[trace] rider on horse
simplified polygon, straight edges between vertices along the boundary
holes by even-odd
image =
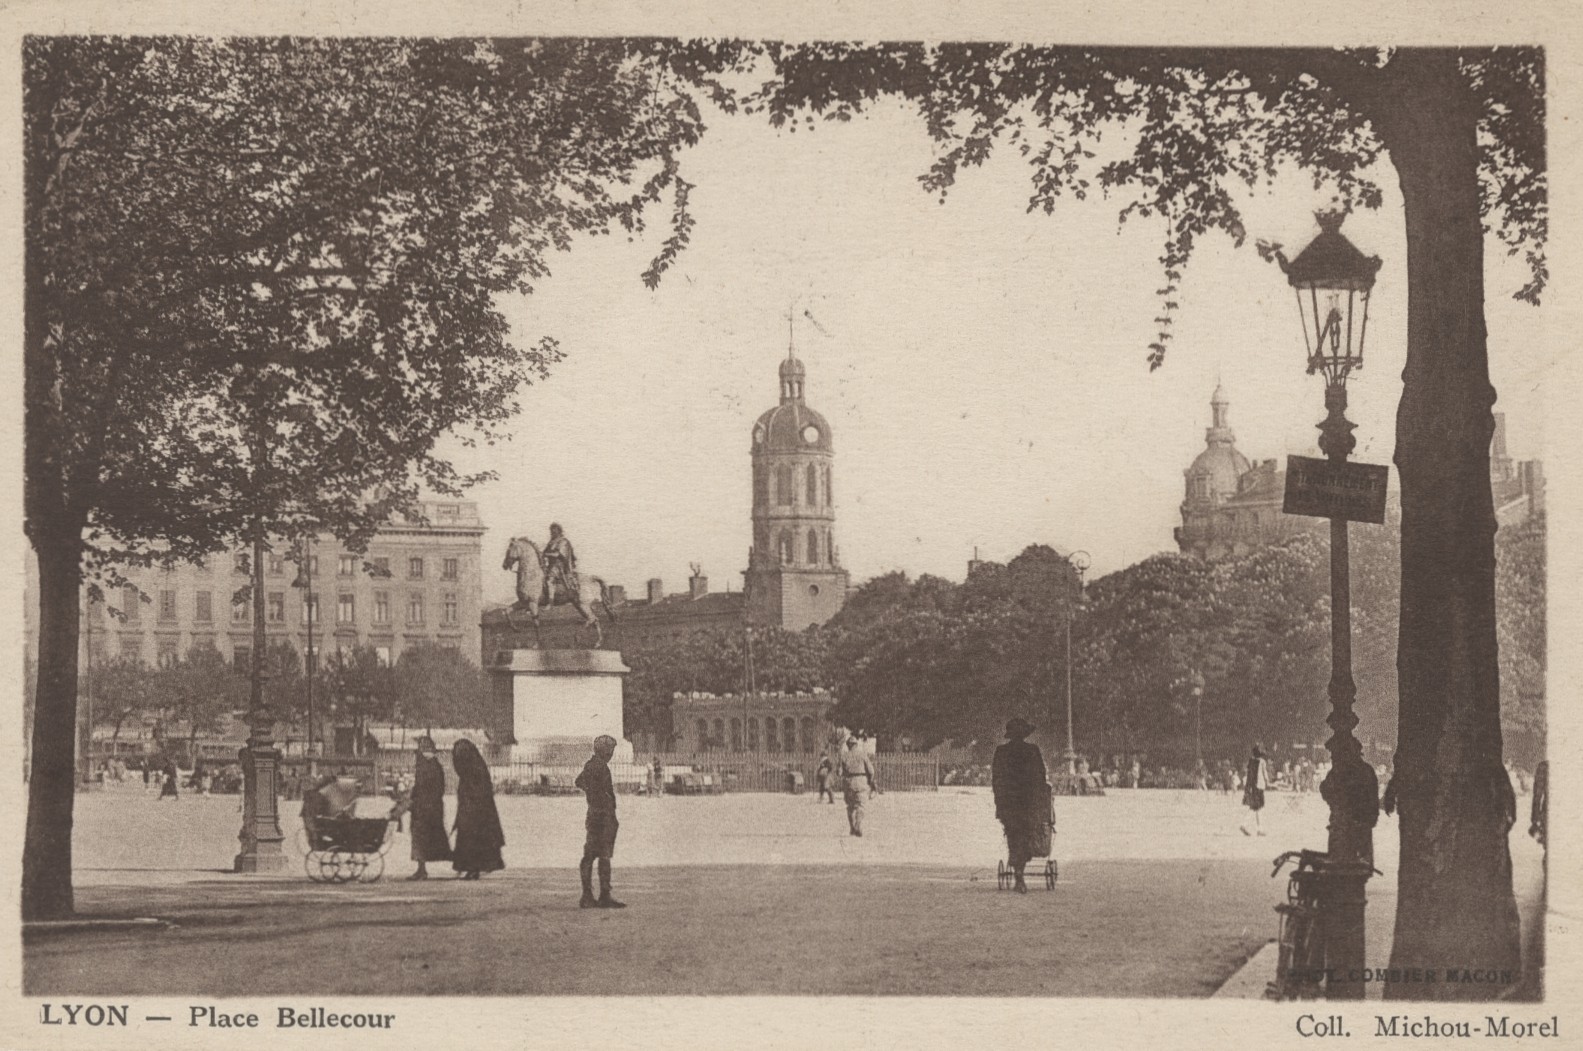
[[[580,595],[580,582],[576,569],[576,558],[571,544],[557,522],[550,525],[550,538],[544,549],[545,580],[543,601],[544,605],[555,605],[559,596],[574,597]]]

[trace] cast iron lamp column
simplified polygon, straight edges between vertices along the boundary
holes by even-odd
[[[1331,769],[1320,788],[1330,812],[1323,919],[1326,950],[1326,996],[1330,999],[1362,999],[1364,995],[1366,882],[1373,871],[1372,831],[1378,817],[1378,781],[1353,732],[1359,721],[1353,710],[1356,696],[1351,662],[1350,574],[1347,518],[1330,517],[1331,675],[1328,689]],[[1381,260],[1365,256],[1339,232],[1345,211],[1317,213],[1321,234],[1290,262],[1275,254],[1296,293],[1304,330],[1308,372],[1324,376],[1327,416],[1318,426],[1320,451],[1339,469],[1355,447],[1354,425],[1346,419],[1348,374],[1362,365],[1369,297]],[[1354,323],[1354,306],[1361,306],[1361,317]]]
[[[1076,603],[1081,601],[1083,590],[1083,575],[1091,564],[1088,552],[1076,551],[1066,558],[1077,574],[1077,588],[1071,604],[1067,607],[1065,622],[1065,688],[1067,745],[1063,757],[1066,769],[1068,794],[1075,794],[1076,756],[1073,729],[1073,717],[1071,633]]]

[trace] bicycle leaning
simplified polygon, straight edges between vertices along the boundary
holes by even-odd
[[[1285,852],[1275,859],[1272,879],[1290,862],[1296,862],[1288,880],[1287,901],[1275,906],[1279,919],[1277,975],[1268,987],[1267,995],[1276,1000],[1316,999],[1322,997],[1325,973],[1325,948],[1322,905],[1325,870],[1329,857],[1325,852],[1304,849]]]

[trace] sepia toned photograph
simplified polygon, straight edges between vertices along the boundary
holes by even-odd
[[[1297,1036],[1554,1036],[1548,985],[1547,417],[1550,389],[1546,47],[1505,36],[1457,46],[1104,46],[1074,42],[631,35],[226,35],[34,33],[21,37],[22,672],[21,988],[36,1026],[398,1040],[404,998],[488,997],[934,997],[1305,1002]]]

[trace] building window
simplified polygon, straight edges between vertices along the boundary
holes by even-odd
[[[233,565],[233,572],[243,575],[248,575],[250,571],[249,564],[249,558],[246,553],[240,552],[235,554]]]
[[[128,622],[136,623],[141,621],[141,602],[139,590],[134,585],[128,585],[123,590],[123,611]]]
[[[341,554],[338,560],[338,575],[342,577],[353,577],[357,571],[358,559],[356,555],[348,554]]]
[[[766,469],[757,466],[754,471],[754,506],[763,507],[767,505],[767,482]]]
[[[233,648],[233,668],[239,673],[247,673],[251,670],[252,656],[251,646],[239,645]]]
[[[124,660],[140,660],[142,651],[142,635],[124,634],[119,637],[118,648],[118,656]]]
[[[378,624],[390,624],[390,614],[389,593],[384,591],[375,591],[374,596],[374,604],[373,621]]]
[[[376,656],[380,665],[388,667],[391,663],[391,649],[387,644],[375,647]]]
[[[703,750],[707,748],[708,728],[707,722],[701,718],[696,721],[696,737],[695,750]]]
[[[407,614],[407,624],[412,625],[421,625],[424,621],[424,594],[415,592],[409,595],[409,600]]]
[[[765,742],[765,751],[776,752],[780,750],[778,739],[778,728],[776,720],[772,717],[767,717],[764,722]]]
[[[831,468],[827,465],[822,468],[824,489],[824,503],[826,507],[833,506],[831,475]]]
[[[283,555],[274,553],[268,554],[267,567],[268,574],[272,576],[280,576],[284,574],[284,564],[285,560]]]
[[[818,465],[811,464],[807,467],[806,484],[806,503],[810,506],[818,506]]]
[[[717,718],[713,722],[713,734],[711,740],[711,744],[715,748],[724,750],[725,744],[725,726],[722,719]]]
[[[374,567],[374,575],[377,577],[388,578],[391,576],[390,561],[389,557],[384,556],[376,557],[371,560]]]
[[[348,625],[355,623],[355,597],[351,594],[340,594],[338,598],[337,613],[337,624]]]
[[[267,622],[272,623],[284,623],[286,619],[285,600],[285,592],[270,592],[267,596]]]
[[[804,716],[801,721],[801,733],[802,751],[806,753],[812,753],[814,749],[814,722],[812,718]]]
[[[411,557],[409,560],[409,579],[420,580],[424,578],[424,559],[421,557]]]
[[[797,730],[795,718],[786,717],[782,724],[784,745],[787,752],[797,752]]]
[[[233,600],[231,610],[231,619],[233,623],[247,623],[251,621],[251,603],[247,598],[240,601]]]
[[[320,621],[317,597],[317,593],[304,593],[302,621],[310,627]]]
[[[443,621],[445,625],[455,625],[459,623],[459,603],[457,594],[453,592],[444,594]]]
[[[195,621],[209,623],[213,621],[212,604],[212,593],[208,591],[200,591],[195,593]]]
[[[807,550],[808,562],[816,565],[819,561],[819,545],[816,531],[810,529],[807,539]]]
[[[755,717],[749,717],[747,721],[747,751],[757,751],[759,747],[759,720]]]
[[[781,564],[789,564],[792,560],[792,541],[790,535],[784,531],[780,534],[778,543],[779,553],[779,560]]]
[[[157,665],[162,668],[169,668],[177,662],[179,658],[178,640],[174,639],[162,638],[157,640]]]
[[[162,590],[160,594],[159,611],[159,620],[174,622],[177,618],[177,595],[175,590]]]
[[[740,752],[743,748],[743,724],[741,718],[737,717],[733,717],[730,721],[730,747],[732,751]]]
[[[790,505],[792,501],[792,475],[791,466],[783,465],[777,469],[776,499],[777,505]]]
[[[459,558],[445,558],[442,563],[442,579],[450,581],[454,581],[459,579]]]

